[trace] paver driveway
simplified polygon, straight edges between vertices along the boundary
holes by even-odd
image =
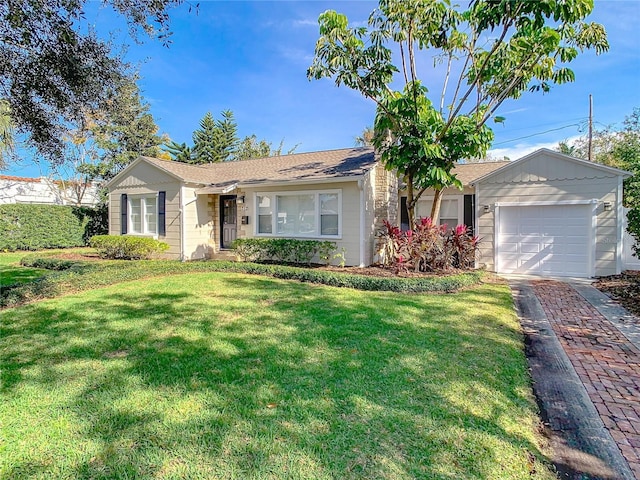
[[[574,418],[578,424],[582,422],[586,426],[571,433],[578,436],[577,445],[581,444],[581,436],[608,437],[610,444],[617,446],[618,451],[599,457],[617,472],[613,474],[592,473],[583,478],[635,478],[640,480],[640,346],[637,340],[640,335],[640,323],[628,322],[623,325],[595,302],[599,294],[593,287],[554,280],[529,279],[516,282],[511,281],[527,335],[537,336],[537,341],[558,343],[564,352],[562,356],[572,366],[553,372],[557,383],[561,383],[564,375],[566,384],[547,388],[542,385],[535,385],[543,409],[560,411],[557,404],[562,403],[568,417],[580,417],[591,416],[596,418]],[[526,323],[535,315],[522,310],[522,291],[530,293],[531,305],[523,310],[538,309],[538,321]],[[601,450],[605,450],[607,439],[597,438],[591,447],[591,455],[597,457]],[[573,405],[572,399],[582,391],[585,403],[591,403],[586,407]],[[532,364],[533,382],[546,383],[539,375],[536,381],[536,367]],[[571,386],[571,377],[576,375],[583,388]],[[550,328],[545,332],[540,328],[541,322],[548,322]],[[567,396],[555,392],[564,388],[571,390]],[[558,358],[551,358],[545,363],[552,365],[558,362]],[[545,356],[544,349],[538,349],[534,356]],[[567,430],[572,429],[572,418],[567,418]],[[604,427],[597,433],[596,423]],[[546,392],[551,394],[552,398],[544,398]],[[538,358],[533,361],[546,362]],[[598,446],[601,439],[604,446]],[[584,439],[587,444],[591,439]]]

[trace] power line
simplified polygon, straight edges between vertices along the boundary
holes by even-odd
[[[530,125],[517,128],[509,128],[509,131],[512,132],[524,130],[530,130],[542,127],[555,125],[567,122],[567,121],[584,123],[586,126],[589,117],[578,117],[576,118],[568,119],[564,119],[560,121],[554,122],[546,122],[542,124],[534,125]],[[594,123],[600,123],[595,121],[594,121]],[[505,126],[506,128],[506,124],[502,124]]]
[[[551,129],[544,131],[508,140],[494,143],[493,145],[500,145],[510,143],[515,141],[529,138],[541,135],[548,133],[565,129],[571,127],[581,127],[581,123],[576,123],[578,124],[573,124],[567,125],[557,128]]]

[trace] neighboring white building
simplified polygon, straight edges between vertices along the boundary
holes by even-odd
[[[45,177],[35,178],[28,178],[0,175],[0,204],[26,203],[36,204],[95,206],[98,202],[98,188],[92,184],[82,184],[77,182],[53,180]]]

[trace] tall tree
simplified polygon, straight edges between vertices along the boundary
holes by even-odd
[[[172,160],[184,163],[191,163],[193,159],[193,149],[185,143],[180,144],[174,141],[170,140],[163,145],[164,152],[167,152]]]
[[[363,130],[361,134],[355,138],[355,145],[361,147],[368,147],[373,146],[374,132],[374,128],[370,126],[366,126]]]
[[[245,160],[255,158],[260,158],[274,156],[279,156],[283,154],[284,139],[281,140],[277,148],[272,148],[272,144],[263,139],[258,141],[257,136],[255,134],[246,137],[238,143],[238,147],[234,156],[234,160]],[[287,155],[294,153],[299,144],[297,144],[284,153]]]
[[[220,156],[220,161],[228,161],[233,160],[239,139],[237,135],[237,124],[235,121],[233,113],[231,110],[226,110],[221,112],[222,118],[216,121],[219,132],[219,140],[218,149]]]
[[[97,112],[93,111],[85,112],[83,118],[78,124],[78,130],[88,132],[100,152],[100,158],[94,163],[84,163],[79,167],[82,173],[87,174],[91,180],[97,180],[102,181],[111,179],[137,158],[141,155],[153,157],[163,157],[163,152],[160,146],[168,139],[158,134],[159,130],[149,110],[149,104],[144,101],[134,78],[128,78],[121,82],[111,92],[104,104],[104,108]]]
[[[99,109],[103,102],[108,101],[115,86],[127,75],[128,67],[114,52],[114,46],[96,36],[85,17],[85,0],[5,0],[0,3],[0,98],[5,98],[9,104],[17,134],[26,134],[29,141],[43,155],[53,162],[61,161],[67,125],[79,123],[86,109]],[[169,17],[167,12],[171,6],[179,4],[183,0],[103,0],[104,4],[109,5],[128,22],[131,35],[138,39],[141,33],[167,41]]]
[[[594,49],[598,54],[608,49],[605,31],[600,24],[583,22],[593,9],[593,0],[538,0],[534,1],[488,0],[472,0],[466,10],[452,5],[448,0],[380,0],[379,7],[371,13],[367,27],[349,27],[346,16],[330,10],[319,16],[320,36],[316,45],[314,60],[307,73],[309,79],[333,78],[336,83],[358,91],[377,104],[374,143],[387,167],[398,171],[404,176],[408,192],[407,206],[413,223],[416,202],[427,188],[434,188],[436,193],[431,215],[435,220],[439,217],[440,197],[443,188],[462,185],[450,171],[460,159],[484,156],[493,139],[493,133],[487,125],[488,120],[504,121],[495,114],[505,99],[517,99],[528,90],[547,92],[552,85],[573,81],[575,75],[567,66],[584,49]],[[442,71],[440,92],[431,96],[419,79],[417,57],[424,52],[431,53],[435,61],[430,81]],[[393,63],[393,48],[399,53],[400,68]],[[394,80],[403,82],[404,87],[398,91],[391,88]]]
[[[620,129],[610,126],[594,131],[592,143],[595,162],[629,171],[635,175],[624,181],[623,198],[623,203],[629,210],[627,215],[628,223],[628,232],[635,238],[634,249],[636,256],[640,257],[640,107],[635,107],[630,115],[626,116]],[[560,152],[579,158],[588,159],[588,137],[581,137],[572,142],[561,142],[557,148]]]
[[[12,119],[9,103],[0,99],[0,169],[5,168],[7,161],[6,159],[12,155],[14,151],[15,142],[14,141],[14,123]]]
[[[237,125],[234,119],[233,111],[226,110],[221,113],[222,119],[215,120],[210,112],[207,112],[200,122],[200,128],[193,133],[193,140],[194,144],[193,155],[191,163],[201,164],[222,162],[232,160],[238,143],[237,130]]]

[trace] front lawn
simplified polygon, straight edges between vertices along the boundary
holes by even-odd
[[[450,295],[411,295],[364,292],[230,273],[200,273],[134,281],[0,312],[0,346],[3,400],[0,406],[0,478],[121,478],[354,479],[358,478],[527,479],[555,478],[541,461],[534,410],[520,333],[507,287],[489,284]]]
[[[25,256],[25,252],[14,252],[8,253],[0,253],[0,289],[16,284],[30,282],[39,278],[46,273],[46,270],[35,268],[28,268],[20,266],[20,259]]]

